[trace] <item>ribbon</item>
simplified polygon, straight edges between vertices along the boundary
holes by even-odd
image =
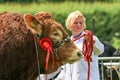
[[[54,56],[52,48],[53,46],[52,41],[48,38],[43,38],[39,40],[39,44],[41,47],[43,49],[47,51],[46,60],[46,71],[48,69],[48,65],[50,54],[51,52],[52,56],[52,68],[54,68]]]

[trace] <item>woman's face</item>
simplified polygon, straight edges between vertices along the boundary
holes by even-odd
[[[83,23],[84,25],[83,20],[81,16],[78,16],[75,20],[71,26],[71,30],[74,35],[76,35],[80,33],[82,30],[83,32],[84,27]]]

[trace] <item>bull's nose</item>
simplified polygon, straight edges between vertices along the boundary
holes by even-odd
[[[81,57],[81,53],[79,51],[77,54],[78,57]]]

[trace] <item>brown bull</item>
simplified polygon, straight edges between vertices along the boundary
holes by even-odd
[[[38,75],[38,68],[37,57],[36,53],[38,52],[38,56],[40,68],[40,73],[45,74],[51,73],[57,70],[60,65],[57,61],[57,59],[55,55],[59,56],[61,62],[64,64],[68,62],[71,63],[80,59],[80,51],[70,40],[67,33],[62,26],[62,25],[57,22],[53,19],[52,18],[51,14],[50,14],[46,12],[42,12],[34,15],[34,16],[27,14],[24,15],[17,13],[3,12],[5,13],[0,13],[0,80],[35,80]],[[51,39],[50,40],[53,46],[52,45],[51,53],[52,51],[56,51],[58,52],[54,52],[54,68],[52,68],[53,57],[50,52],[50,54],[48,64],[48,68],[47,70],[45,69],[46,61],[47,50],[45,50],[39,46],[39,41],[43,38]],[[34,40],[34,36],[37,34],[38,37]],[[35,41],[38,44],[36,45],[35,46]]]

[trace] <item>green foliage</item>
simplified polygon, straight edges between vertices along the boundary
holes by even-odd
[[[76,10],[80,10],[84,15],[86,18],[87,29],[93,30],[92,24],[93,25],[92,21],[94,18],[95,22],[94,25],[95,27],[94,34],[98,36],[101,41],[108,41],[114,46],[117,48],[120,46],[120,14],[120,3],[107,3],[99,2],[87,3],[75,1],[69,2],[71,1],[55,3],[50,2],[46,2],[43,0],[43,2],[37,3],[35,2],[28,4],[10,3],[0,4],[0,12],[9,11],[9,12],[13,12],[26,13],[34,14],[42,11],[46,11],[52,13],[54,19],[61,23],[65,28],[65,21],[69,13]],[[71,35],[70,31],[67,32]]]
[[[72,1],[75,2],[73,1],[82,2],[87,2],[91,3],[96,2],[111,2],[109,3],[114,2],[120,2],[119,0],[0,0],[0,2],[4,3],[9,2],[14,2],[21,3],[25,3],[38,2],[43,2],[47,1],[48,2],[61,2],[68,1]]]

